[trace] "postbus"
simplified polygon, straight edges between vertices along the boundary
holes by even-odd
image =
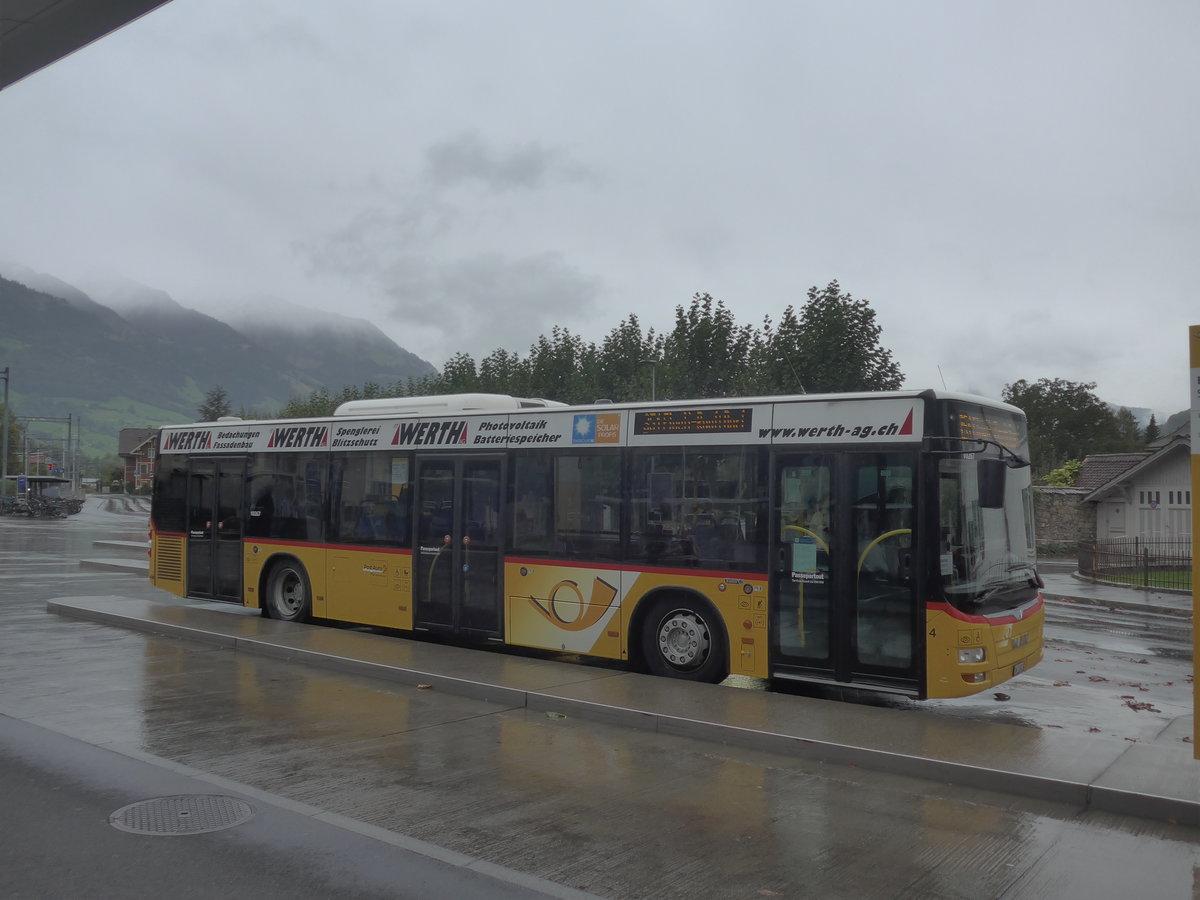
[[[550,401],[483,394],[347,402],[325,419],[258,421],[231,419],[161,428],[152,503],[150,579],[176,596],[234,602],[279,620],[352,623],[474,644],[497,644],[613,660],[662,676],[716,682],[732,674],[898,694],[918,699],[959,697],[990,688],[1038,663],[1043,653],[1043,602],[1037,573],[1025,419],[1020,409],[979,397],[932,390],[568,406]]]

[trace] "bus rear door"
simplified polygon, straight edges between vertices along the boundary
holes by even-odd
[[[414,625],[415,629],[460,633],[475,637],[500,639],[502,635],[502,517],[504,458],[500,456],[417,457],[415,508],[417,522],[415,541]]]
[[[244,458],[192,458],[189,462],[187,510],[187,596],[242,603],[242,533],[245,516],[244,488],[247,462]]]

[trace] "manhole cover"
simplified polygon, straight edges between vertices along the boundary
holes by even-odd
[[[252,817],[255,811],[249,804],[231,797],[219,795],[180,795],[142,801],[122,808],[110,815],[110,825],[126,832],[154,835],[188,835],[215,831],[239,825]]]

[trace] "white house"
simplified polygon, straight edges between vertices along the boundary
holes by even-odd
[[[1099,454],[1085,458],[1075,487],[1089,490],[1081,499],[1086,503],[1095,503],[1096,540],[1102,541],[1129,538],[1152,540],[1191,539],[1191,488],[1190,441],[1188,437],[1175,437],[1145,452],[1118,454]]]

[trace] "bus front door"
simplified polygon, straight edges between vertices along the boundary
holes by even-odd
[[[913,537],[913,497],[915,458],[909,453],[850,453],[846,454],[780,454],[775,465],[773,608],[773,674],[807,680],[868,684],[912,695],[920,688]]]
[[[834,564],[832,531],[834,460],[830,455],[788,455],[776,458],[773,533],[775,543],[772,582],[774,616],[772,623],[773,670],[785,675],[792,671],[835,679],[840,655],[835,637],[840,629],[835,621],[837,610],[833,601],[840,574]]]
[[[187,596],[242,603],[242,532],[245,515],[244,490],[246,462],[243,458],[192,458],[189,466],[188,487]]]
[[[414,628],[421,630],[461,633],[475,638],[502,638],[502,547],[503,457],[418,457],[416,464],[416,506],[417,524],[415,539]]]

